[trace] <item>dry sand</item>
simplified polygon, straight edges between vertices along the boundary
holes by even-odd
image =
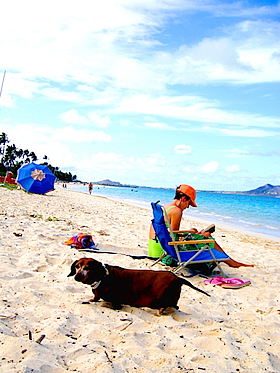
[[[244,268],[234,269],[222,264],[227,276],[251,280],[252,285],[239,289],[224,289],[218,286],[205,285],[203,278],[196,276],[190,279],[193,284],[211,293],[211,299],[185,286],[184,285],[179,303],[180,310],[158,317],[155,310],[125,306],[119,311],[112,310],[105,302],[81,304],[92,296],[90,287],[74,281],[73,277],[67,278],[71,263],[76,259],[84,256],[129,268],[149,268],[152,262],[148,259],[137,260],[121,254],[81,253],[61,243],[79,232],[91,233],[96,242],[111,245],[120,250],[131,248],[141,253],[146,250],[151,211],[104,198],[58,189],[44,196],[28,194],[20,190],[11,191],[0,187],[0,253],[1,257],[0,338],[1,349],[0,372],[44,372],[48,373],[73,372],[202,372],[280,372],[280,340],[279,331],[280,321],[279,282],[280,244],[272,238],[265,239],[231,230],[217,227],[214,236],[228,254],[237,260],[255,264],[255,268]],[[182,228],[196,227],[203,228],[202,223],[183,220]],[[171,269],[158,263],[154,269]],[[35,343],[42,335],[46,337],[39,343]]]

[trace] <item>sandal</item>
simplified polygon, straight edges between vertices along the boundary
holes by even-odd
[[[235,289],[250,285],[251,283],[251,281],[250,280],[244,281],[240,279],[234,278],[223,278],[219,276],[216,276],[216,277],[204,281],[205,284],[219,285],[224,288],[231,289]]]
[[[236,289],[241,288],[245,286],[247,286],[251,284],[251,282],[250,280],[244,281],[240,279],[228,279],[232,281],[230,281],[221,285],[221,287],[228,289]]]

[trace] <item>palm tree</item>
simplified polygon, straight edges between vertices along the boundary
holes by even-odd
[[[6,169],[4,165],[4,157],[6,146],[7,142],[8,144],[9,142],[7,135],[3,132],[2,133],[0,136],[0,172],[5,174]]]
[[[5,151],[6,144],[10,142],[9,141],[7,136],[3,131],[2,134],[0,136],[0,155],[4,155]],[[1,158],[2,160],[2,157]]]

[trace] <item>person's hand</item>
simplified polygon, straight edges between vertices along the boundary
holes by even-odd
[[[212,237],[210,232],[204,232],[203,230],[198,233],[199,234],[200,234],[206,237]]]

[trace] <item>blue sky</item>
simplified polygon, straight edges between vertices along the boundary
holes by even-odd
[[[212,190],[249,190],[267,183],[280,185],[280,6],[278,1],[137,0],[69,1],[62,0],[45,2],[16,0],[2,4],[0,16],[0,80],[6,74],[0,102],[0,132],[5,132],[11,142],[24,149],[34,151],[40,160],[47,155],[51,164],[71,173],[85,181],[98,181],[106,178],[123,183],[172,188],[182,183],[190,184],[197,189]]]

